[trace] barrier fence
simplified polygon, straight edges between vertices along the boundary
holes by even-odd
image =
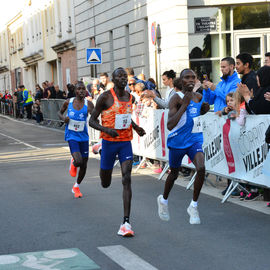
[[[251,115],[247,116],[245,126],[240,126],[236,121],[227,119],[226,117],[220,117],[210,112],[205,115],[199,117],[194,121],[198,130],[203,132],[204,141],[203,148],[205,155],[205,165],[207,173],[231,179],[232,181],[231,185],[223,199],[223,203],[236,188],[243,188],[240,183],[247,183],[270,188],[270,162],[267,158],[269,147],[265,142],[265,132],[270,123],[270,116],[264,115]],[[143,157],[142,163],[148,158],[166,162],[166,166],[158,179],[161,179],[169,167],[168,162],[168,149],[166,145],[167,136],[169,132],[167,126],[168,110],[157,110],[151,109],[146,117],[139,117],[133,114],[133,121],[145,129],[147,135],[140,137],[133,131],[134,136],[132,141],[133,151],[134,154]],[[194,169],[193,165],[186,155],[182,163],[183,166]],[[187,187],[188,189],[193,183],[195,178],[195,174]],[[95,138],[92,138],[90,133],[90,140],[97,139],[95,134]]]
[[[204,143],[203,148],[205,155],[205,165],[207,173],[231,179],[232,181],[231,185],[223,199],[223,203],[236,188],[242,188],[241,183],[248,183],[259,186],[270,188],[270,158],[268,154],[269,145],[265,143],[265,132],[270,123],[270,116],[266,115],[247,115],[245,126],[240,126],[236,121],[227,119],[226,117],[220,117],[210,112],[205,115],[196,118],[194,122],[195,130],[203,132]],[[166,162],[166,166],[160,175],[159,180],[163,177],[169,167],[168,162],[168,149],[166,145],[167,136],[169,132],[167,126],[168,110],[161,110],[149,109],[147,113],[143,117],[133,114],[133,121],[137,124],[145,129],[146,135],[140,138],[136,132],[132,132],[134,136],[132,142],[133,150],[133,154],[144,157],[141,162],[142,164],[147,158]],[[61,99],[41,100],[41,101],[41,109],[45,120],[51,121],[62,124],[58,116],[58,112],[65,101]],[[89,127],[89,134],[90,142],[95,142],[99,141],[99,131],[93,129]],[[194,166],[186,155],[181,162],[183,166],[194,169]],[[195,178],[195,174],[187,187],[188,189],[193,183]],[[1,112],[5,112],[4,104],[1,103]]]

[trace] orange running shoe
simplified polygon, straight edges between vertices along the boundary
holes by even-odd
[[[72,177],[76,177],[77,173],[77,167],[75,167],[73,163],[75,161],[73,160],[75,159],[71,158],[69,170],[69,172]]]
[[[74,197],[77,198],[81,198],[83,196],[81,192],[80,191],[79,187],[75,187],[73,184],[72,193],[74,193]]]
[[[120,225],[120,230],[119,228],[118,235],[120,235],[126,237],[130,237],[134,236],[134,231],[132,231],[131,226],[129,223],[125,222],[124,224]]]

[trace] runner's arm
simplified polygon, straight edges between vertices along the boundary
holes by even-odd
[[[116,130],[111,128],[105,127],[99,124],[99,122],[98,118],[103,110],[105,109],[106,100],[108,97],[108,96],[107,92],[102,93],[97,100],[96,105],[92,111],[91,116],[89,122],[89,126],[95,129],[106,133],[112,137],[114,137],[119,136],[119,135]]]
[[[169,109],[167,126],[168,130],[172,130],[177,124],[182,116],[186,110],[189,104],[192,97],[192,93],[190,92],[186,92],[185,95],[183,99],[181,99],[178,95],[174,95],[170,100],[169,105]]]

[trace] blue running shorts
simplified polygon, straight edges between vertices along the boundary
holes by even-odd
[[[171,168],[180,168],[181,166],[182,161],[183,157],[187,154],[191,161],[193,161],[195,156],[198,152],[203,152],[202,145],[201,143],[196,143],[191,146],[187,148],[183,149],[179,149],[171,148],[169,150],[169,164]]]
[[[133,155],[131,142],[129,141],[113,142],[102,139],[101,161],[100,168],[104,170],[108,170],[113,169],[115,160],[117,154],[121,165],[123,161],[129,160],[133,160]]]
[[[83,157],[87,157],[88,159],[89,153],[89,141],[85,141],[79,142],[80,141],[69,140],[68,142],[71,154],[73,154],[75,152],[80,152],[82,156]]]

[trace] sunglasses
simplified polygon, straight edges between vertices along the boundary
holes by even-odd
[[[131,83],[127,85],[131,86],[133,85],[134,86],[137,84],[135,83]]]

